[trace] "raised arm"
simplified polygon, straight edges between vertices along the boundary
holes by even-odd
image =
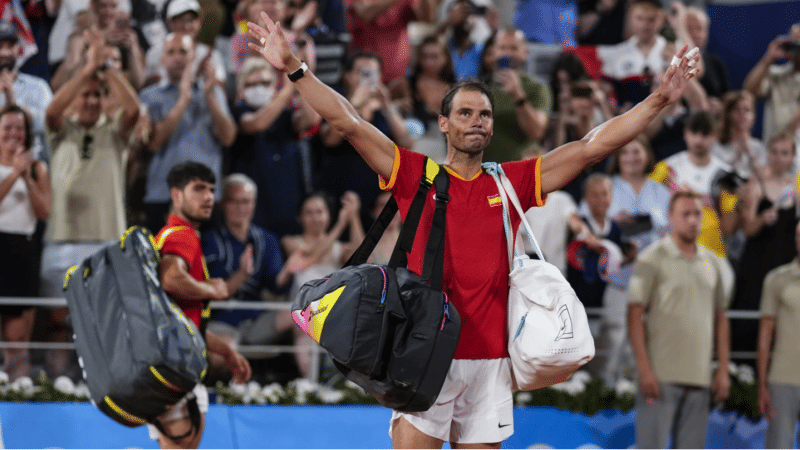
[[[125,130],[131,130],[136,125],[139,115],[139,100],[135,90],[123,73],[114,67],[109,67],[105,72],[112,95],[119,99],[123,110],[122,120],[122,124]]]
[[[769,72],[770,65],[778,59],[785,58],[789,55],[782,49],[782,45],[791,39],[786,35],[779,35],[770,43],[765,53],[759,61],[751,70],[746,77],[743,83],[743,89],[748,91],[758,98],[763,97],[765,93],[762,90],[762,82]]]
[[[545,194],[559,189],[567,184],[586,168],[599,162],[635,138],[666,107],[680,98],[688,82],[696,73],[694,66],[699,58],[699,51],[694,49],[689,53],[685,45],[675,57],[678,61],[667,69],[657,90],[627,112],[600,125],[591,131],[583,139],[559,147],[543,156],[541,170],[542,190]]]
[[[350,103],[341,95],[317,79],[312,72],[308,71],[295,84],[299,92],[312,108],[336,131],[349,141],[369,166],[379,175],[387,179],[390,178],[394,162],[395,150],[394,143],[368,122],[364,121]],[[291,73],[301,67],[301,61],[292,54],[289,45],[279,24],[275,24],[263,11],[262,17],[268,29],[252,23],[248,23],[251,34],[264,45],[247,44],[264,56],[276,69]]]
[[[350,7],[355,15],[366,22],[371,22],[387,12],[390,8],[394,6],[397,0],[378,0],[374,1],[364,0],[355,0]]]

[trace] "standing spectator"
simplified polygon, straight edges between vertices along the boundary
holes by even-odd
[[[769,45],[765,53],[756,65],[748,74],[743,83],[743,88],[751,93],[757,98],[766,98],[764,109],[763,130],[763,139],[768,142],[773,136],[783,132],[798,110],[798,98],[800,98],[800,53],[794,52],[788,52],[785,48],[786,43],[800,39],[800,23],[796,23],[791,28],[788,34],[777,36]],[[788,58],[788,61],[782,64],[776,62]]]
[[[627,20],[632,37],[618,45],[598,47],[597,54],[603,62],[602,72],[614,85],[620,110],[624,111],[640,101],[650,93],[654,79],[668,65],[663,62],[662,53],[667,42],[659,33],[664,23],[664,17],[659,0],[632,0]]]
[[[287,235],[282,238],[281,244],[290,261],[297,261],[304,270],[296,270],[289,296],[293,302],[302,285],[309,281],[326,277],[336,270],[340,269],[362,242],[365,235],[360,217],[360,199],[356,193],[348,190],[341,198],[341,205],[336,222],[331,228],[331,210],[327,194],[319,192],[313,193],[306,197],[301,204],[298,214],[298,218],[303,232],[299,235]],[[300,373],[306,375],[312,372],[312,352],[296,352],[296,360]],[[350,237],[348,242],[339,242],[340,237],[347,228]],[[307,344],[312,345],[309,337],[303,338]]]
[[[227,76],[226,71],[227,65],[218,51],[205,44],[198,42],[200,30],[203,22],[202,10],[197,0],[172,0],[167,6],[165,13],[167,28],[170,33],[190,36],[193,49],[194,57],[192,61],[192,76],[199,76],[205,72],[205,68],[199,65],[210,55],[214,69],[213,73],[219,82],[225,82]],[[150,85],[165,79],[172,81],[167,69],[163,64],[163,56],[166,52],[163,45],[170,38],[169,34],[163,43],[154,45],[145,54],[145,85]]]
[[[612,201],[607,214],[622,227],[622,237],[639,252],[646,248],[665,234],[669,226],[667,210],[670,194],[664,186],[647,177],[655,166],[654,156],[643,136],[639,136],[611,157],[609,172],[612,176]],[[635,264],[626,263],[608,281],[603,299],[604,345],[609,352],[602,358],[606,361],[601,373],[608,384],[612,385],[625,370],[635,368],[635,362],[627,338],[625,316],[628,300],[628,285]]]
[[[800,328],[800,310],[796,306],[800,277],[800,260],[796,259],[770,271],[765,280],[761,301],[757,351],[758,403],[760,414],[767,419],[768,423],[764,448],[792,448],[796,437],[795,429],[800,408],[800,375],[797,369],[800,365],[797,349],[797,333]],[[800,224],[795,229],[795,248],[800,250]]]
[[[740,191],[741,202],[738,208],[743,231],[746,236],[743,252],[737,269],[736,288],[732,305],[732,309],[757,310],[762,294],[762,288],[765,277],[770,270],[787,263],[797,256],[795,246],[791,244],[798,221],[796,216],[797,196],[795,181],[797,173],[791,169],[796,153],[793,140],[787,135],[774,136],[770,143],[767,158],[768,162],[767,167],[758,169]],[[733,351],[754,351],[758,335],[756,324],[750,320],[734,320],[732,324],[733,335],[737,337],[733,343]]]
[[[524,74],[521,69],[527,58],[528,51],[524,35],[519,29],[505,28],[497,32],[492,51],[491,72],[489,76],[492,80],[490,87],[494,102],[494,134],[484,154],[484,161],[505,162],[519,160],[522,150],[535,143],[539,143],[544,136],[548,125],[552,104],[551,94],[546,84],[537,79]],[[498,62],[507,63],[511,67],[498,67]]]
[[[376,53],[383,62],[381,78],[386,85],[396,78],[407,75],[411,48],[407,29],[410,22],[415,20],[421,22],[434,23],[436,18],[436,0],[346,0],[349,30],[352,37],[350,49],[352,53],[366,50]]]
[[[4,253],[0,260],[0,296],[23,297],[38,297],[40,247],[33,237],[38,220],[46,220],[50,212],[51,194],[49,175],[45,163],[34,159],[31,148],[33,137],[30,116],[17,105],[9,105],[0,109],[0,246]],[[25,342],[30,341],[34,323],[35,308],[28,306],[1,306],[0,311],[0,327],[2,331],[2,340],[6,342]],[[19,377],[30,375],[30,354],[27,348],[17,349],[3,348],[3,370],[12,382]]]
[[[224,279],[209,277],[201,246],[198,229],[201,224],[211,218],[214,202],[215,176],[211,169],[199,163],[189,161],[177,165],[169,172],[167,182],[172,200],[171,211],[167,224],[156,236],[156,245],[160,252],[159,279],[164,290],[176,303],[188,319],[192,321],[205,341],[208,353],[209,365],[213,367],[224,364],[232,373],[234,382],[243,383],[250,379],[251,371],[248,361],[229,344],[205,328],[210,314],[209,301],[214,300],[227,300],[229,296],[228,287]],[[176,441],[164,435],[152,425],[148,425],[150,437],[158,442],[161,448],[197,448],[202,438],[209,399],[207,390],[202,383],[198,383],[192,392],[158,417],[165,430],[172,436],[194,431]],[[192,430],[189,410],[186,404],[193,393],[201,416],[199,429]]]
[[[253,180],[242,174],[231,174],[223,182],[222,208],[223,214],[223,223],[203,233],[201,237],[203,252],[207,262],[209,276],[225,280],[230,298],[255,302],[264,300],[263,291],[267,290],[274,295],[279,295],[287,290],[295,273],[306,269],[306,261],[299,254],[284,264],[278,237],[271,232],[251,223],[256,208],[257,188]],[[273,345],[292,330],[296,343],[305,343],[307,337],[294,323],[289,310],[214,310],[207,328],[236,349],[240,343],[251,345]]]
[[[710,152],[715,139],[713,119],[708,112],[693,113],[687,120],[684,130],[684,137],[688,148],[658,163],[651,176],[655,180],[664,184],[672,193],[688,188],[703,196],[703,211],[702,230],[697,241],[722,257],[726,257],[725,239],[733,234],[737,223],[735,211],[736,197],[723,189],[718,196],[714,196],[713,181],[720,171],[729,171],[731,168]]]
[[[103,36],[95,29],[86,33],[85,39],[90,46],[85,67],[55,94],[46,111],[50,157],[52,193],[52,209],[46,233],[46,244],[42,258],[42,295],[48,297],[62,297],[62,285],[65,271],[70,267],[78,264],[111,241],[115,241],[126,228],[125,203],[125,166],[129,150],[129,135],[136,123],[139,113],[139,103],[134,90],[117,68],[104,66],[106,58]],[[52,351],[48,363],[51,375],[57,376],[66,373],[70,355],[70,351]],[[51,309],[56,324],[63,326],[53,338],[57,341],[68,341],[64,318],[67,308]],[[104,115],[105,104],[110,95],[121,100],[122,106],[112,117]],[[77,114],[67,115],[68,108],[74,108]]]
[[[477,77],[480,69],[480,58],[483,51],[484,45],[491,34],[496,30],[497,26],[490,27],[486,20],[486,16],[497,15],[496,10],[490,0],[488,5],[478,6],[470,0],[442,1],[442,8],[447,7],[446,9],[440,9],[438,34],[445,35],[449,52],[453,62],[456,79],[473,78]]]
[[[549,44],[559,44],[566,47],[573,47],[577,45],[576,34],[578,23],[578,7],[576,2],[572,0],[518,0],[514,20],[515,26],[523,31],[528,41]]]
[[[222,172],[222,148],[232,144],[236,136],[236,126],[230,114],[224,92],[215,75],[217,66],[207,53],[202,65],[203,83],[199,84],[194,69],[196,58],[194,51],[195,45],[190,34],[170,34],[163,46],[162,63],[168,77],[163,82],[145,89],[141,94],[142,103],[146,105],[153,124],[152,135],[147,146],[154,154],[149,166],[144,200],[147,213],[147,224],[150,230],[158,230],[163,226],[170,204],[169,189],[165,182],[167,173],[176,164],[190,160],[198,161],[208,165],[219,178]]]
[[[438,118],[442,100],[449,89],[456,81],[452,61],[445,45],[435,36],[428,36],[418,45],[414,64],[410,76],[396,79],[390,87],[394,98],[399,98],[399,102],[407,112],[406,116],[410,116],[420,121],[424,125],[425,133],[417,139],[414,145],[414,150],[428,156],[438,162],[444,161],[446,154],[446,144],[443,136],[438,128]]]
[[[319,123],[318,115],[301,100],[297,101],[295,87],[284,77],[281,89],[277,89],[278,82],[274,69],[261,58],[248,58],[243,65],[237,79],[238,91],[236,104],[233,109],[233,115],[237,122],[239,131],[236,143],[231,150],[231,170],[245,174],[252,178],[261,193],[261,198],[255,213],[254,224],[275,232],[280,236],[297,231],[295,212],[307,190],[305,179],[306,162],[302,156],[299,138]]]
[[[702,225],[703,197],[690,191],[680,191],[673,194],[669,204],[670,233],[646,249],[639,255],[629,286],[628,329],[639,372],[639,392],[636,399],[636,444],[638,448],[666,448],[671,432],[674,448],[701,448],[705,445],[711,392],[714,404],[723,401],[729,396],[730,382],[728,371],[730,343],[729,325],[726,313],[730,299],[731,288],[725,261],[697,241]],[[711,361],[715,349],[717,357],[717,370],[712,382]]]
[[[395,141],[399,146],[413,146],[407,127],[398,109],[390,100],[388,90],[380,80],[381,60],[379,56],[370,52],[359,52],[348,59],[345,73],[342,79],[344,95],[351,103],[361,118]],[[319,142],[315,143],[315,152],[318,156],[315,187],[337,197],[341,197],[347,190],[354,191],[365,205],[372,205],[379,194],[380,190],[372,170],[349,142],[328,123],[323,122],[321,129]],[[367,217],[362,211],[362,217]]]
[[[45,111],[53,96],[52,92],[45,81],[35,76],[17,72],[18,59],[22,54],[22,48],[16,28],[10,21],[0,20],[0,105],[16,104],[27,109],[32,117],[32,125],[33,141],[32,146],[33,156],[38,159],[46,158],[45,139]]]
[[[735,91],[724,95],[718,143],[717,141],[712,147],[712,153],[738,173],[742,177],[746,179],[750,177],[753,171],[758,170],[766,166],[767,150],[761,141],[752,136],[752,130],[755,120],[755,103],[751,94],[746,91]]]

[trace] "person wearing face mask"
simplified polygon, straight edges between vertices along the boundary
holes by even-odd
[[[0,20],[0,106],[15,104],[23,107],[28,110],[32,117],[33,147],[33,156],[40,159],[46,158],[45,137],[45,111],[54,95],[46,81],[36,76],[18,72],[18,59],[23,55],[23,49],[19,41],[19,35],[17,29],[10,21]]]
[[[248,58],[243,63],[237,78],[237,95],[232,114],[239,128],[237,139],[231,150],[229,165],[232,172],[242,173],[253,179],[261,196],[254,214],[253,223],[259,226],[273,231],[280,236],[298,231],[294,214],[301,199],[308,191],[305,177],[300,138],[318,123],[318,115],[309,108],[304,101],[297,101],[294,86],[284,76],[279,86],[277,74],[262,58]]]

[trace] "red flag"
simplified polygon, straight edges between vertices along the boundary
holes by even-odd
[[[17,30],[19,38],[19,42],[23,50],[22,54],[17,61],[17,67],[21,66],[28,58],[38,52],[37,46],[24,10],[19,0],[0,0],[0,20],[10,21]]]

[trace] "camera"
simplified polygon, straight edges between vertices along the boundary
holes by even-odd
[[[363,83],[370,87],[374,87],[378,85],[379,76],[377,71],[370,69],[362,69],[360,73],[361,81]]]
[[[512,61],[510,57],[506,56],[497,59],[496,64],[496,68],[499,70],[504,69],[508,69],[512,68]]]

